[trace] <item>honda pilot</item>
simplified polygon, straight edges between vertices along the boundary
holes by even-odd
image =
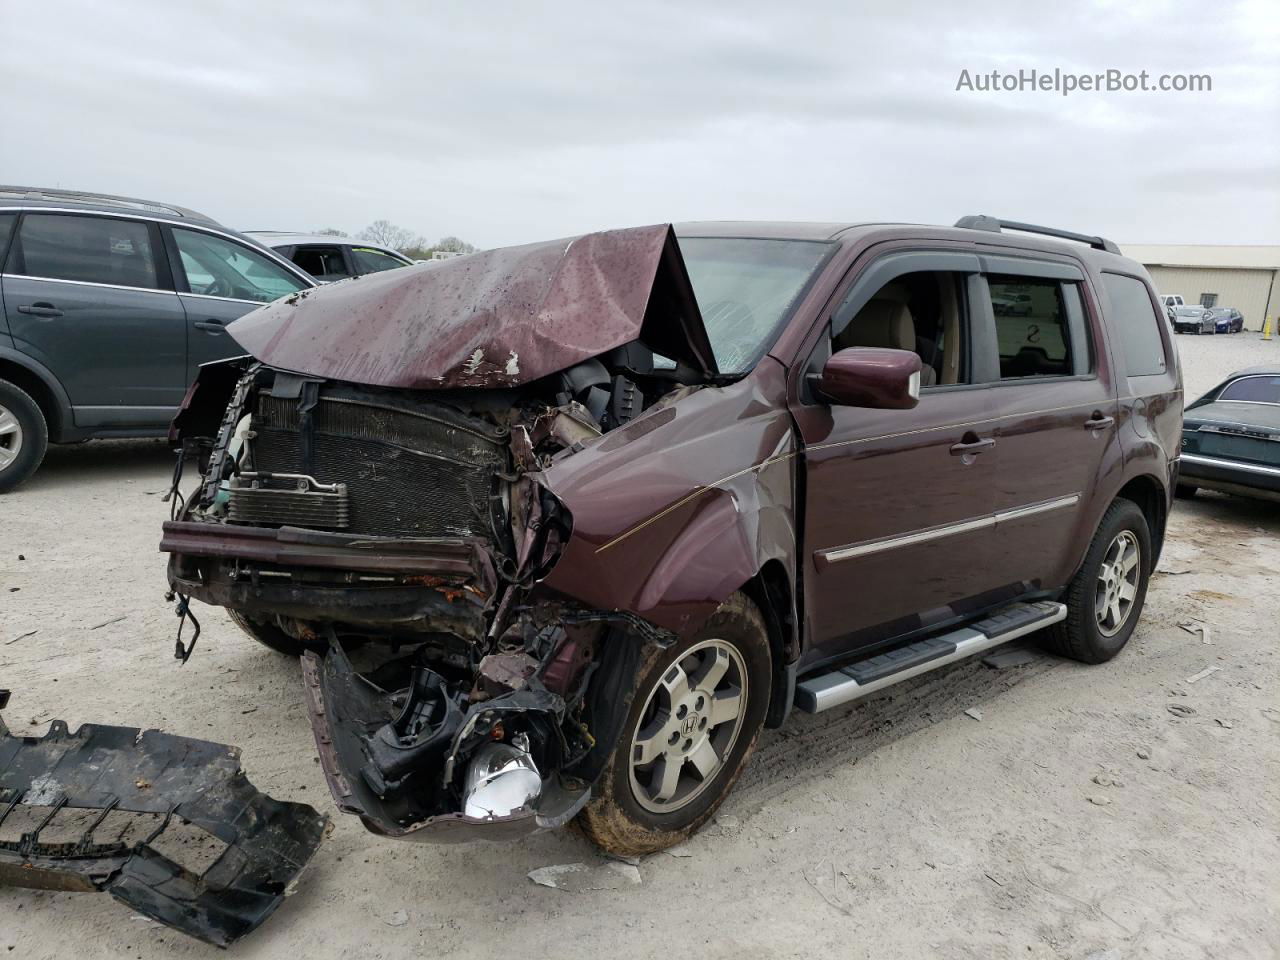
[[[790,710],[825,711],[1025,635],[1086,664],[1110,660],[1131,640],[1161,547],[1178,467],[1183,387],[1171,330],[1147,272],[1105,238],[969,216],[951,228],[877,224],[701,223],[639,227],[490,251],[300,292],[254,311],[229,329],[247,356],[202,368],[174,426],[198,480],[183,484],[163,533],[170,585],[185,616],[219,605],[254,639],[298,657],[319,755],[336,803],[380,835],[418,839],[503,838],[577,821],[605,850],[634,855],[673,845],[707,821],[731,789],[765,727],[781,726]]]

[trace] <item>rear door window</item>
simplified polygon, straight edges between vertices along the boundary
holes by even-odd
[[[211,234],[174,227],[173,233],[191,293],[209,296],[258,302],[267,302],[308,287],[304,282],[265,256],[237,242]]]
[[[1103,273],[1103,282],[1112,310],[1111,329],[1119,343],[1128,375],[1137,376],[1160,374],[1168,370],[1164,344],[1160,332],[1161,319],[1154,308],[1145,283],[1139,279],[1117,274]]]
[[[158,289],[157,273],[148,224],[140,221],[76,215],[26,214],[21,221],[11,269],[26,276],[70,281],[106,284],[149,289]]]
[[[1056,280],[1024,276],[989,275],[987,279],[996,329],[1001,380],[1067,376],[1077,372],[1074,359],[1070,317],[1063,284]],[[1078,297],[1072,284],[1072,295]]]

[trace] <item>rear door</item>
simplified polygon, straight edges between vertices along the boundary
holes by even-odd
[[[164,226],[164,232],[181,304],[185,310],[188,344],[184,384],[194,380],[197,368],[205,363],[246,353],[225,330],[226,326],[245,314],[268,302],[309,287],[308,283],[265,254],[225,235],[193,228]]]
[[[16,348],[40,362],[57,376],[70,398],[77,426],[110,428],[153,427],[165,425],[185,392],[185,319],[166,265],[159,256],[160,238],[156,224],[146,220],[93,214],[28,212],[20,219],[5,265],[4,294],[5,314]]]
[[[1117,392],[1098,323],[1100,312],[1081,270],[1072,264],[1010,257],[983,257],[986,303],[999,351],[999,378],[991,390],[997,420],[993,434],[998,468],[995,490],[996,532],[992,571],[1011,595],[1060,586],[1070,578],[1077,528],[1090,507],[1105,464],[1115,460],[1117,437]],[[1019,310],[1006,310],[1001,304],[1018,302]]]

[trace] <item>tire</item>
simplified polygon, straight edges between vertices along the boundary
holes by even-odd
[[[31,476],[42,462],[48,446],[48,430],[45,416],[34,400],[23,390],[11,382],[0,380],[0,471],[0,494],[12,490]]]
[[[1068,609],[1067,618],[1046,631],[1045,647],[1062,656],[1090,664],[1102,663],[1114,657],[1127,643],[1140,618],[1151,571],[1152,553],[1150,532],[1144,515],[1136,504],[1126,499],[1116,499],[1106,511],[1083,562],[1062,598]],[[1127,581],[1127,570],[1122,563],[1112,565],[1110,561],[1116,554],[1117,544],[1122,544],[1119,559],[1130,557],[1127,547],[1135,547],[1137,551],[1133,592],[1126,608],[1122,599],[1115,608],[1108,604],[1100,617],[1095,607],[1100,591],[1106,591],[1105,596],[1123,595],[1106,587],[1107,582]],[[1104,571],[1105,563],[1111,571]],[[1123,616],[1116,617],[1117,609]]]
[[[732,789],[757,742],[770,701],[772,659],[765,622],[758,608],[746,596],[735,592],[692,638],[682,640],[657,656],[637,683],[637,692],[615,748],[578,823],[588,838],[605,851],[620,856],[636,856],[663,850],[688,838],[710,819]],[[720,703],[730,702],[736,676],[739,708],[736,718],[716,724],[710,705],[696,706],[703,698],[696,683],[712,662],[725,665],[714,690]],[[643,746],[637,739],[657,745],[674,757],[678,787],[667,801],[660,800],[667,754],[633,768],[632,759]],[[704,781],[694,761],[683,757],[703,756],[707,748],[718,761]],[[662,811],[667,802],[675,808]]]
[[[1189,499],[1194,498],[1197,493],[1199,488],[1194,485],[1180,483],[1175,488],[1175,496],[1185,499]]]
[[[291,657],[299,657],[310,648],[307,644],[292,637],[275,625],[249,619],[237,611],[228,608],[227,613],[230,619],[248,635],[258,642],[277,653]]]

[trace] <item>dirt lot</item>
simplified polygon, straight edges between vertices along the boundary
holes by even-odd
[[[158,442],[116,442],[53,450],[43,471],[21,491],[0,499],[0,685],[16,691],[6,719],[17,732],[40,734],[52,718],[149,726],[241,745],[250,779],[277,797],[307,801],[336,817],[335,831],[279,913],[233,951],[248,957],[593,956],[824,957],[1265,957],[1280,954],[1280,657],[1280,506],[1210,494],[1179,504],[1141,626],[1127,650],[1108,666],[1088,667],[1041,656],[1024,665],[995,670],[974,661],[928,676],[849,709],[793,720],[769,734],[719,820],[679,851],[647,857],[639,866],[640,885],[570,892],[534,885],[527,871],[552,864],[602,862],[580,836],[566,830],[513,845],[425,846],[379,840],[333,809],[315,758],[296,665],[257,646],[217,613],[206,610],[200,648],[184,668],[171,659],[176,619],[163,601],[163,558],[155,551],[171,457]],[[214,957],[217,952],[130,913],[107,897],[0,889],[0,949],[16,957]],[[1179,339],[1191,396],[1236,367],[1280,357],[1280,346],[1245,336]],[[1177,626],[1195,616],[1210,625],[1209,643]]]

